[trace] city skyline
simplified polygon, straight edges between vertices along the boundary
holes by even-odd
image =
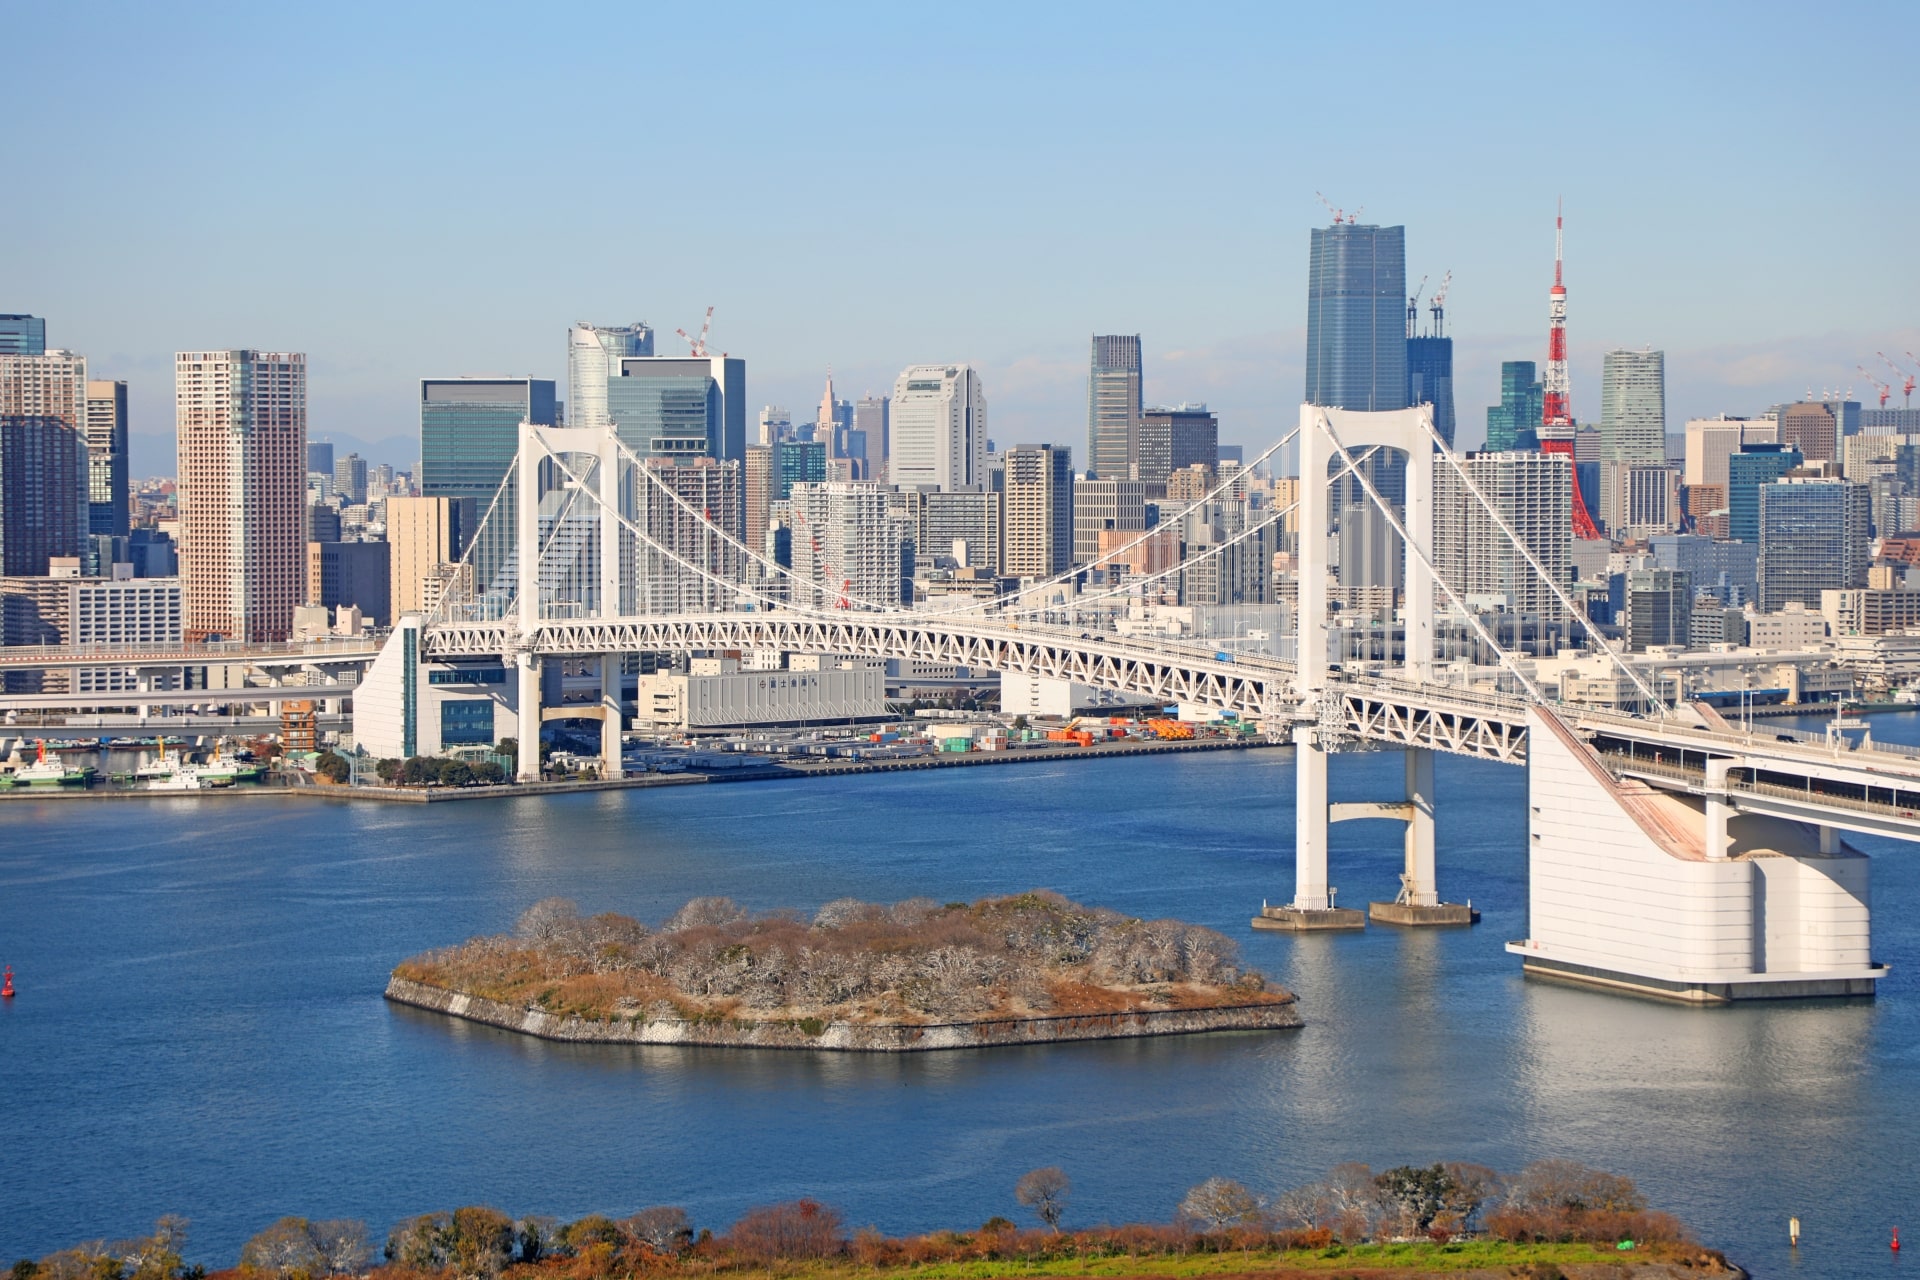
[[[1149,401],[1205,401],[1220,414],[1223,442],[1256,445],[1281,431],[1302,379],[1304,242],[1327,218],[1316,189],[1374,223],[1407,226],[1409,283],[1455,271],[1448,309],[1465,446],[1475,444],[1504,359],[1542,359],[1554,198],[1566,196],[1574,413],[1597,422],[1603,352],[1649,346],[1669,353],[1669,424],[1844,387],[1873,394],[1853,369],[1878,350],[1918,349],[1898,216],[1917,182],[1897,165],[1861,166],[1842,200],[1727,200],[1826,164],[1856,118],[1898,117],[1893,84],[1863,77],[1845,104],[1716,93],[1712,68],[1796,62],[1811,48],[1858,42],[1857,24],[1774,8],[1772,21],[1729,24],[1708,12],[1662,15],[1662,41],[1629,45],[1633,23],[1568,17],[1522,34],[1509,23],[1409,9],[1369,56],[1408,68],[1406,95],[1350,95],[1337,56],[1303,67],[1285,90],[1249,70],[1285,46],[1360,47],[1333,15],[1232,10],[1232,43],[1143,9],[1088,36],[1070,11],[1024,15],[1022,46],[963,40],[904,65],[886,57],[912,19],[878,9],[850,9],[827,23],[762,9],[731,38],[746,93],[706,93],[694,59],[664,58],[650,93],[660,111],[698,101],[698,127],[655,126],[657,161],[600,172],[593,205],[514,195],[451,209],[436,173],[521,149],[554,174],[579,171],[592,140],[565,123],[578,86],[619,63],[643,32],[613,16],[592,49],[484,6],[447,25],[427,11],[254,16],[245,39],[297,39],[314,56],[223,82],[235,38],[216,12],[169,18],[114,6],[108,24],[65,10],[20,14],[21,39],[54,45],[85,32],[99,72],[152,106],[132,119],[107,99],[62,97],[44,59],[23,69],[17,157],[56,184],[102,147],[126,151],[144,216],[129,228],[17,205],[0,214],[13,257],[3,309],[47,317],[51,344],[85,352],[100,375],[128,379],[136,473],[169,458],[171,353],[244,344],[307,351],[313,360],[313,436],[394,464],[412,461],[411,396],[419,378],[467,371],[565,380],[565,328],[581,319],[656,325],[663,355],[715,304],[715,348],[750,360],[749,404],[812,404],[829,363],[845,392],[883,391],[900,367],[931,360],[973,363],[996,406],[996,440],[1063,439],[1084,414],[1088,334],[1141,332]],[[1110,90],[1122,65],[1151,57],[1171,68],[1184,108],[1141,119],[1134,144],[1139,172],[1179,172],[1204,197],[1171,222],[1152,199],[1082,213],[1097,176],[1084,102]],[[229,105],[224,94],[253,95],[274,109],[239,123],[252,178],[217,209],[188,196],[186,171],[157,163],[184,122]],[[960,198],[848,203],[845,184],[925,136],[946,137],[980,174]],[[1596,94],[1568,118],[1512,111],[1508,66],[1538,64],[1549,51]],[[656,208],[645,196],[650,164],[701,163],[718,149],[730,154],[706,200]],[[906,260],[958,266],[936,305],[896,282]],[[706,39],[692,16],[664,15],[643,34],[669,52]],[[784,91],[777,69],[794,58],[846,71],[803,94]],[[223,238],[235,251],[219,262],[173,250],[189,236]],[[282,268],[264,293],[243,268],[271,246]],[[510,51],[524,94],[492,94]],[[1420,94],[1432,128],[1406,130],[1403,113]],[[1432,165],[1429,139],[1445,136],[1452,164]],[[1337,121],[1300,104],[1347,102]],[[917,79],[955,92],[907,93]]]

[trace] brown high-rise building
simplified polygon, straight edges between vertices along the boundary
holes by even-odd
[[[1840,458],[1838,443],[1839,431],[1836,416],[1826,405],[1818,402],[1803,402],[1785,406],[1779,413],[1779,439],[1781,443],[1798,447],[1806,462],[1834,461]]]
[[[176,354],[176,402],[185,634],[188,641],[214,637],[251,642],[280,641],[291,635],[293,612],[305,596],[306,448],[307,421],[305,356],[301,353],[229,350]]]
[[[391,547],[389,593],[393,618],[409,612],[429,612],[428,597],[438,599],[447,578],[447,567],[457,562],[461,553],[460,502],[450,497],[388,497],[383,505],[387,540]]]
[[[87,462],[84,434],[87,378],[85,358],[58,349],[38,354],[0,355],[0,573],[19,576],[47,575],[50,557],[81,556],[88,529]]]

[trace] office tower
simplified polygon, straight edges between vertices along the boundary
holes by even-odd
[[[253,643],[285,640],[291,632],[294,608],[303,602],[305,573],[307,381],[304,353],[237,350],[177,353],[175,375],[182,569],[186,638],[191,641],[216,637]]]
[[[1135,478],[1132,468],[1137,448],[1136,440],[1142,412],[1142,370],[1141,343],[1139,335],[1095,335],[1091,341],[1091,360],[1088,393],[1089,474],[1097,478],[1123,480]]]
[[[1005,451],[1005,471],[1003,553],[1002,571],[1010,577],[1049,578],[1070,568],[1074,551],[1073,480],[1070,449],[1042,444],[1019,446]]]
[[[1564,620],[1565,612],[1548,585],[1449,467],[1437,468],[1435,480],[1435,567],[1459,596],[1503,596],[1508,612],[1539,615],[1549,620]],[[1461,463],[1474,484],[1560,586],[1570,581],[1572,529],[1572,460],[1563,454],[1517,451],[1468,453]]]
[[[1452,366],[1453,346],[1451,337],[1438,336],[1418,337],[1410,335],[1406,341],[1408,381],[1406,397],[1407,404],[1432,403],[1435,428],[1451,448],[1455,439],[1456,427]]]
[[[1695,594],[1711,594],[1724,604],[1738,606],[1756,600],[1758,585],[1758,547],[1752,543],[1718,540],[1698,535],[1673,534],[1654,536],[1648,544],[1654,566],[1678,570],[1686,574]]]
[[[638,567],[632,602],[623,602],[622,611],[651,614],[725,611],[735,606],[735,587],[745,576],[745,558],[737,543],[743,523],[742,463],[705,458],[677,459],[655,457],[645,461],[646,475],[637,478],[637,521],[653,542],[641,542],[636,551]]]
[[[124,381],[90,380],[86,383],[85,436],[88,454],[89,530],[94,534],[125,536],[130,530],[130,494],[128,444],[127,385]]]
[[[1666,457],[1664,375],[1664,352],[1646,349],[1639,351],[1617,350],[1606,352],[1603,363],[1601,433],[1603,462],[1665,463]]]
[[[1728,457],[1729,478],[1728,487],[1729,534],[1733,539],[1757,545],[1759,540],[1759,487],[1774,480],[1801,465],[1803,458],[1798,449],[1786,444],[1755,443],[1742,445],[1740,452]]]
[[[946,567],[940,562],[951,559],[953,568],[972,567],[996,574],[1001,570],[1003,525],[1002,494],[994,492],[944,492],[927,488],[904,491],[900,497],[913,533],[916,567]]]
[[[609,379],[618,376],[619,360],[630,357],[648,357],[654,354],[654,332],[645,322],[613,327],[577,324],[570,328],[568,338],[568,426],[602,428],[608,421],[607,387]]]
[[[473,568],[473,590],[502,602],[512,589],[509,560],[515,544],[515,504],[511,486],[501,492],[517,455],[520,422],[555,425],[556,385],[547,379],[465,377],[421,380],[421,465],[418,484],[423,497],[447,497],[461,504],[458,520]]]
[[[889,411],[891,439],[888,482],[903,488],[930,484],[947,492],[986,484],[987,403],[978,373],[966,364],[949,365],[914,365],[903,371],[896,380]]]
[[[1772,613],[1795,601],[1813,610],[1821,606],[1821,591],[1865,587],[1871,555],[1869,536],[1869,494],[1866,486],[1831,477],[1786,476],[1758,487],[1760,608]]]
[[[827,444],[829,458],[851,457],[847,437],[853,426],[854,408],[851,402],[835,399],[831,373],[829,369],[822,399],[817,409],[814,438]]]
[[[427,613],[429,594],[438,594],[438,587],[445,582],[444,568],[460,560],[462,531],[459,522],[463,508],[458,499],[446,497],[420,497],[392,496],[385,500],[386,541],[391,545],[390,605],[394,619],[406,613]]]
[[[1073,536],[1072,564],[1088,565],[1099,557],[1102,532],[1145,532],[1147,487],[1142,481],[1093,479],[1076,481],[1072,488]]]
[[[1407,402],[1407,346],[1404,326],[1405,282],[1405,228],[1341,223],[1311,230],[1305,399],[1310,404],[1376,411],[1404,408]]]
[[[339,507],[330,502],[308,504],[307,527],[307,542],[337,542],[342,540],[342,521]]]
[[[45,575],[51,558],[84,556],[90,523],[89,466],[84,433],[88,379],[85,358],[62,350],[33,354],[0,354],[0,574]]]
[[[761,410],[758,417],[759,443],[768,446],[793,437],[793,425],[788,410],[780,406],[767,405]]]
[[[1536,378],[1536,367],[1533,361],[1506,361],[1501,365],[1501,404],[1487,408],[1486,453],[1536,449],[1543,415],[1544,385]]]
[[[1625,583],[1626,607],[1625,648],[1630,652],[1644,652],[1652,646],[1686,646],[1690,643],[1693,588],[1687,573],[1663,567],[1628,570]]]
[[[0,356],[17,355],[38,356],[46,354],[45,335],[45,322],[43,318],[22,314],[0,314]]]
[[[335,450],[332,442],[309,442],[307,449],[307,469],[310,474],[317,473],[331,478],[335,471]]]
[[[762,444],[748,446],[743,468],[743,488],[742,501],[745,542],[748,547],[758,552],[763,548],[771,506],[776,499],[773,466],[774,446]]]
[[[1218,441],[1218,420],[1203,404],[1150,407],[1142,411],[1136,435],[1137,444],[1132,464],[1134,478],[1145,484],[1148,501],[1166,497],[1168,478],[1172,473],[1199,464],[1211,471],[1218,467],[1221,451]]]
[[[780,509],[791,523],[791,554],[795,573],[809,585],[792,584],[790,591],[795,605],[817,609],[851,608],[860,602],[897,606],[910,601],[908,584],[913,572],[912,531],[905,518],[892,513],[889,493],[876,484],[861,482],[798,483]]]
[[[853,429],[866,435],[866,455],[873,478],[888,479],[886,468],[890,453],[890,399],[885,396],[867,395],[854,403]]]
[[[724,460],[743,460],[745,447],[745,359],[722,356],[630,357],[618,360],[606,386],[606,413],[623,443],[641,461],[654,457],[711,457]]]
[[[1724,488],[1729,482],[1728,457],[1741,451],[1743,444],[1778,443],[1778,424],[1776,419],[1748,419],[1723,416],[1717,418],[1689,420],[1686,424],[1683,481],[1689,487],[1718,485]]]
[[[1783,407],[1778,414],[1779,438],[1782,444],[1797,447],[1807,462],[1829,461],[1839,458],[1838,445],[1840,437],[1838,417],[1828,405],[1818,402],[1802,402]]]
[[[1680,526],[1679,472],[1665,462],[1607,461],[1599,464],[1599,496],[1597,504],[1592,505],[1613,537],[1639,539],[1672,532]]]
[[[334,489],[345,505],[366,503],[368,493],[368,470],[366,460],[355,452],[338,459],[334,469]]]
[[[1178,530],[1185,546],[1185,560],[1179,578],[1179,602],[1186,605],[1219,606],[1268,603],[1272,596],[1272,561],[1278,538],[1277,523],[1258,523],[1262,517],[1243,500],[1218,500],[1187,512]]]
[[[776,501],[787,499],[794,485],[804,483],[824,483],[827,479],[826,445],[819,441],[790,441],[771,446],[771,467],[772,499]]]
[[[315,541],[307,543],[307,604],[336,609],[344,606],[357,608],[371,625],[384,626],[393,622],[391,544],[382,541],[330,542]]]
[[[1343,610],[1379,623],[1390,619],[1400,591],[1404,589],[1405,558],[1401,553],[1401,542],[1385,515],[1376,505],[1369,502],[1347,506],[1339,513],[1338,550],[1339,595]]]

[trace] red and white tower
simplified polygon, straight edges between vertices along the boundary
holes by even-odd
[[[1571,411],[1566,328],[1566,291],[1563,274],[1563,204],[1557,207],[1554,282],[1549,294],[1549,346],[1543,386],[1544,394],[1540,444],[1543,452],[1566,454],[1570,471],[1576,471],[1574,434],[1575,426]],[[1575,538],[1582,540],[1598,540],[1602,536],[1586,507],[1575,474],[1572,480],[1572,521]]]

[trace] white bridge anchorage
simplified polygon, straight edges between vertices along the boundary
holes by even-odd
[[[1502,648],[1434,565],[1435,477],[1447,471],[1580,624],[1585,615],[1482,494],[1432,425],[1430,406],[1377,414],[1302,405],[1300,424],[1250,464],[1254,466],[1297,438],[1303,478],[1299,500],[1169,570],[1062,593],[1070,574],[993,599],[907,609],[867,600],[769,559],[691,505],[607,430],[522,425],[519,460],[470,547],[495,549],[491,565],[468,556],[473,590],[399,624],[356,698],[356,715],[410,749],[423,687],[437,685],[493,702],[528,728],[539,723],[543,665],[548,658],[600,660],[602,702],[568,711],[602,720],[604,771],[620,771],[619,661],[624,654],[768,650],[927,662],[1043,677],[1236,713],[1296,750],[1295,878],[1290,902],[1262,909],[1256,927],[1291,930],[1470,924],[1479,913],[1441,899],[1436,871],[1434,753],[1529,768],[1530,936],[1508,944],[1530,974],[1688,1001],[1870,993],[1883,970],[1870,959],[1869,859],[1842,842],[1842,831],[1920,841],[1920,757],[1848,737],[1742,732],[1705,707],[1666,706],[1589,625],[1587,641],[1606,651],[1658,712],[1641,717],[1559,705],[1541,695],[1525,663]],[[1090,602],[1125,598],[1298,511],[1296,660],[1112,632]],[[1405,548],[1402,660],[1391,666],[1337,667],[1330,658],[1328,529],[1334,482],[1359,485]],[[1401,893],[1362,912],[1336,905],[1327,862],[1329,822],[1380,817],[1405,823]],[[1328,755],[1351,748],[1403,751],[1405,793],[1362,804],[1327,802]],[[1436,617],[1470,626],[1501,668],[1464,676],[1435,664]],[[1382,447],[1407,456],[1404,504],[1382,498],[1366,460]],[[641,514],[642,496],[697,530],[703,546],[692,551]],[[633,603],[663,597],[640,579],[673,573],[682,609],[639,612]],[[521,751],[521,777],[537,777],[537,752]]]

